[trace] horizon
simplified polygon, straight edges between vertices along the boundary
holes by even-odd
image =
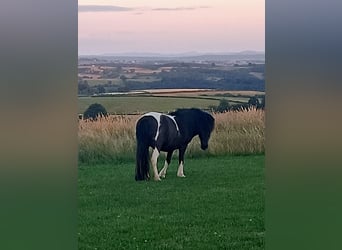
[[[248,50],[236,51],[226,51],[228,52],[222,51],[211,52],[205,51],[195,51],[175,52],[170,53],[164,52],[148,52],[150,51],[142,52],[136,51],[116,52],[107,52],[95,54],[78,54],[78,56],[112,56],[110,55],[128,56],[141,55],[139,54],[146,55],[167,56],[192,56],[213,55],[226,55],[245,54],[249,54],[247,53],[256,54],[265,54],[265,51],[250,50],[246,49]]]
[[[243,0],[239,1],[227,0],[194,0],[166,2],[154,0],[148,0],[143,2],[136,0],[127,1],[123,0],[78,0],[78,55],[129,54],[135,53],[178,54],[193,52],[204,54],[227,53],[237,53],[248,50],[255,51],[265,51],[265,0]]]

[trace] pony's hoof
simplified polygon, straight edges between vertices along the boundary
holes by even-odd
[[[165,178],[167,176],[164,174],[159,174],[160,179],[161,178]]]
[[[187,177],[183,174],[181,174],[176,176],[183,178]]]
[[[155,177],[154,180],[156,181],[160,181],[162,180],[158,177]]]

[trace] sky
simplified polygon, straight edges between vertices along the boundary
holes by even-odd
[[[264,51],[265,47],[265,0],[163,0],[78,0],[78,41],[79,55],[134,52],[141,53],[161,53],[166,54],[192,52],[208,53],[223,52],[237,52],[247,50]]]

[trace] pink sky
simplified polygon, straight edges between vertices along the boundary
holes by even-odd
[[[158,1],[148,0],[144,1],[88,0],[79,0],[78,34],[79,54],[90,54],[136,52],[179,53],[191,51],[204,52],[232,52],[246,50],[264,51],[265,43],[265,0],[208,0]]]

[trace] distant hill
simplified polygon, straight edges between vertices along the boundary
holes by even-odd
[[[242,60],[243,61],[248,60],[254,62],[265,62],[265,53],[257,51],[247,51],[235,52],[228,52],[208,53],[190,52],[175,54],[148,53],[139,53],[135,52],[125,53],[113,53],[98,55],[80,55],[78,59],[94,59],[112,61],[118,60],[135,61],[180,61],[184,62],[203,61],[217,61],[215,62],[224,61],[233,62]]]
[[[135,52],[115,53],[107,53],[95,55],[90,55],[93,56],[108,56],[139,57],[191,57],[195,56],[212,55],[264,55],[264,52],[260,51],[246,50],[242,51],[236,52],[201,52],[191,51],[180,53],[160,53],[140,52]]]
[[[265,56],[264,52],[248,51],[244,51],[233,53],[220,53],[202,54],[195,52],[191,52],[170,55],[154,53],[131,53],[110,55],[80,56],[78,61],[79,65],[79,95],[85,95],[99,94],[106,93],[134,91],[148,89],[198,89],[207,88],[221,90],[242,90],[265,91],[265,85],[264,72]]]

